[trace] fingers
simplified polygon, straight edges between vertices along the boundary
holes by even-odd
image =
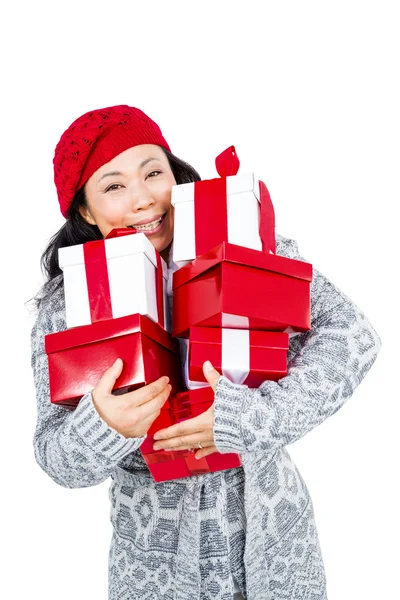
[[[206,446],[214,444],[213,432],[214,414],[214,405],[200,415],[191,419],[186,420],[166,428],[160,430],[155,433],[153,437],[155,441],[153,448],[154,450],[163,449],[183,449],[196,447],[199,441]]]
[[[157,417],[170,394],[172,387],[169,383],[162,390],[159,394],[150,400],[143,402],[140,406],[136,405],[136,417],[138,421],[145,420],[150,417],[153,417],[153,421]],[[137,393],[139,390],[136,390]]]
[[[207,431],[207,430],[212,431],[214,426],[214,405],[212,404],[209,409],[208,409],[196,417],[186,419],[169,427],[157,431],[154,435],[154,440],[163,440],[186,436],[200,432]]]
[[[215,392],[216,388],[218,381],[220,377],[220,373],[214,368],[210,361],[206,361],[203,365],[203,372],[206,379],[211,386]]]
[[[130,400],[130,395],[134,400],[135,406],[139,407],[153,400],[157,399],[158,396],[167,390],[168,391],[167,398],[172,387],[169,384],[169,379],[167,376],[163,376],[155,381],[134,391],[127,394],[125,399]]]
[[[180,449],[198,448],[198,442],[200,441],[203,447],[214,444],[212,432],[206,431],[197,431],[196,433],[188,435],[182,436],[176,436],[171,439],[163,439],[153,444],[153,450],[164,449]]]
[[[167,393],[162,403],[163,405],[171,390],[171,386],[168,385],[169,379],[167,376],[163,376],[155,381],[134,391],[123,394],[119,397],[123,399],[125,404],[129,404],[132,402],[136,408],[146,403],[158,398],[158,402],[162,401],[158,396],[163,392]],[[105,398],[111,395],[116,381],[121,374],[123,367],[123,362],[119,357],[103,374],[96,387],[96,396]]]
[[[195,458],[198,459],[203,458],[218,451],[215,445],[213,444],[205,448],[198,450],[195,454]]]
[[[96,387],[99,395],[104,396],[111,394],[111,393],[116,381],[120,375],[122,371],[123,366],[123,362],[119,357],[110,368],[106,370],[102,376]]]
[[[194,417],[180,422],[165,429],[160,430],[154,434],[154,440],[160,439],[165,440],[165,439],[178,438],[178,436],[181,440],[183,436],[187,437],[189,434],[194,433],[199,431],[199,417]]]

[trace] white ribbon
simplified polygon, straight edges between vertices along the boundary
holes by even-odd
[[[235,384],[241,385],[245,381],[249,374],[250,368],[250,334],[249,330],[243,329],[227,329],[221,328],[222,374]],[[181,356],[184,356],[184,362],[183,367],[185,383],[188,389],[196,389],[210,386],[207,382],[193,381],[189,379],[189,340],[180,338],[179,340],[181,347]]]
[[[243,329],[222,329],[222,374],[235,384],[243,384],[249,374],[250,368],[250,334],[249,330]]]

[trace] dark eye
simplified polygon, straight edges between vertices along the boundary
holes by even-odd
[[[147,177],[151,177],[151,178],[161,173],[163,171],[155,170],[151,172],[147,175]]]
[[[105,192],[112,191],[116,190],[122,187],[120,184],[111,184],[110,186],[106,188]]]

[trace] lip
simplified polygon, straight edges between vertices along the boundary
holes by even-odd
[[[164,217],[161,221],[161,222],[154,230],[148,231],[144,231],[140,232],[143,233],[148,237],[155,236],[159,234],[164,228],[166,221],[166,220]]]
[[[141,221],[134,223],[130,224],[130,226],[134,226],[133,227],[150,223],[164,216],[165,213],[163,213],[156,215],[151,217],[151,218],[141,220]]]

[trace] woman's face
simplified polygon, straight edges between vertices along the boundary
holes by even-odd
[[[150,144],[133,147],[123,152],[101,167],[90,177],[85,186],[87,208],[81,207],[80,212],[87,222],[98,227],[104,237],[114,228],[132,227],[145,234],[158,252],[168,251],[173,238],[174,209],[171,204],[171,188],[176,182],[168,161],[167,157],[160,147]]]

